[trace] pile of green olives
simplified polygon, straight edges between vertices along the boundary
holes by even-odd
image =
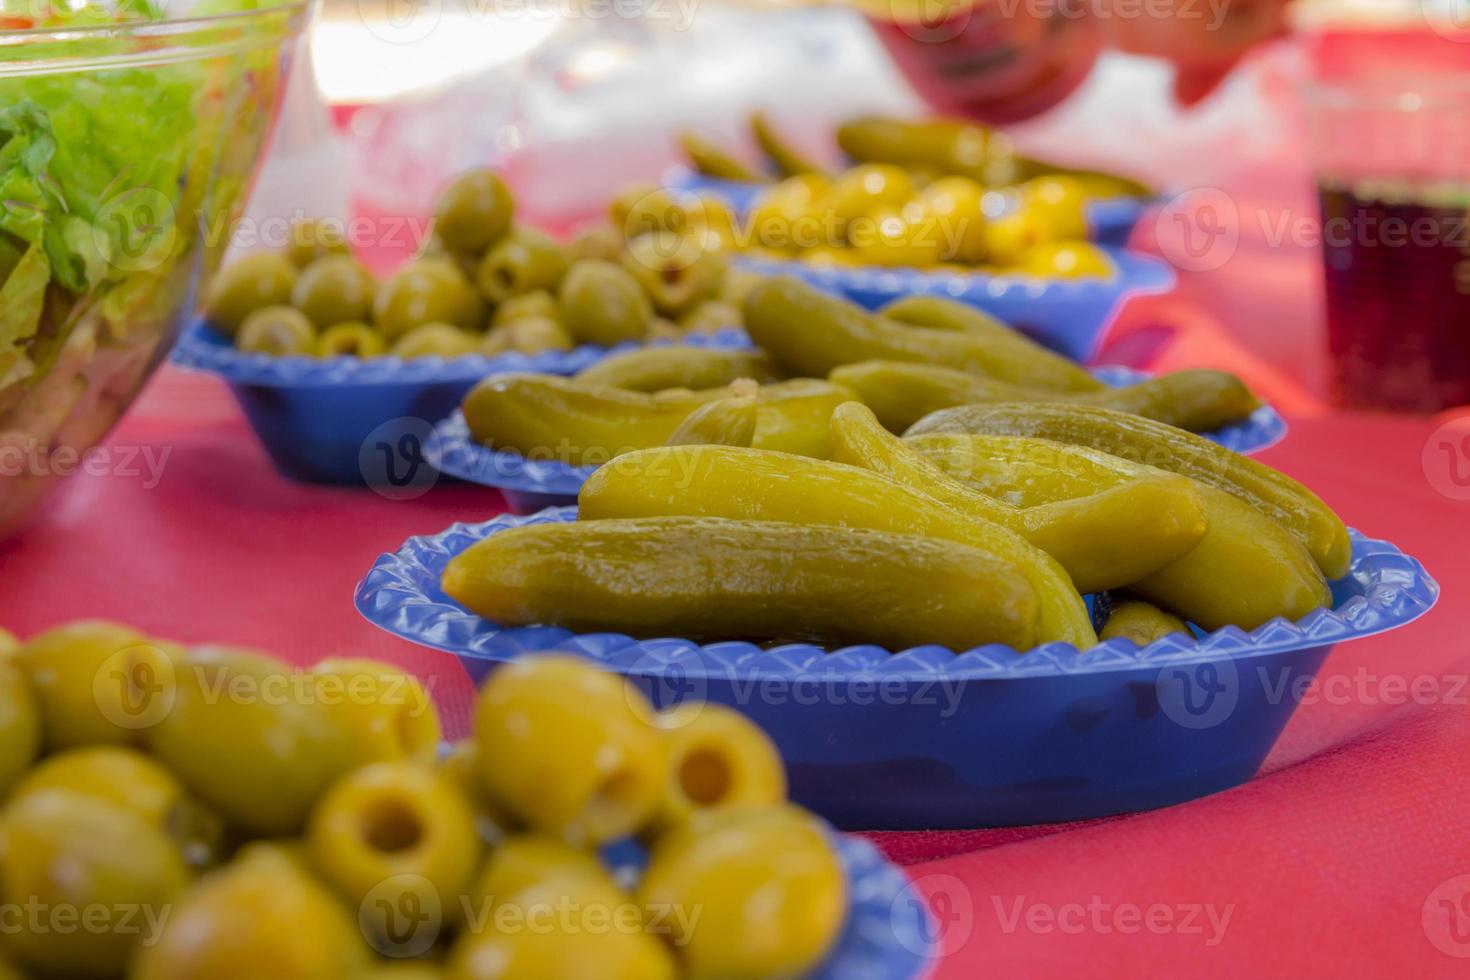
[[[204,309],[207,320],[242,350],[276,356],[447,357],[569,350],[579,344],[609,345],[739,325],[738,310],[720,300],[725,281],[724,261],[667,235],[608,243],[592,234],[566,245],[535,229],[515,222],[513,196],[499,176],[489,169],[476,169],[457,176],[442,193],[435,211],[432,237],[422,253],[381,282],[351,254],[346,242],[321,220],[294,225],[291,246],[281,252],[249,253],[221,270],[210,286]]]
[[[742,715],[716,705],[688,704],[661,713],[625,681],[574,656],[541,655],[497,668],[478,694],[474,736],[447,747],[426,686],[392,664],[336,658],[302,671],[258,652],[214,646],[186,648],[115,623],[94,621],[59,626],[20,643],[0,630],[0,910],[0,980],[28,977],[148,980],[443,978],[471,980],[597,976],[622,980],[802,975],[826,955],[838,936],[848,903],[845,876],[823,825],[786,801],[785,769],[770,739]],[[608,867],[598,853],[610,841],[644,852],[642,873]]]

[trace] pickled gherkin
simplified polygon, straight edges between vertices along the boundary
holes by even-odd
[[[1096,390],[1102,386],[1080,367],[1025,341],[1004,345],[956,331],[910,326],[869,313],[852,303],[829,295],[793,277],[772,277],[757,284],[746,297],[743,313],[747,331],[758,345],[768,351],[777,364],[794,375],[824,376],[841,365],[876,359],[928,363],[956,368],[997,380],[1049,390],[1070,391]]]
[[[1040,641],[1067,641],[1083,648],[1096,640],[1086,608],[1064,569],[1055,559],[1006,527],[955,510],[887,477],[852,466],[776,452],[705,445],[658,448],[627,454],[592,473],[579,494],[580,516],[587,520],[679,516],[786,522],[808,525],[828,525],[921,535],[976,546],[1015,565],[1031,584],[1038,602]]]
[[[1250,630],[1278,616],[1294,621],[1331,602],[1331,592],[1307,548],[1284,527],[1228,492],[1195,479],[1195,489],[1203,506],[1207,531],[1195,547],[1167,567],[1129,586],[1129,591],[1210,630],[1232,625]],[[928,434],[906,438],[947,472],[975,488],[1023,506],[1038,506],[1119,487],[1160,470],[1088,448],[1040,439],[954,434]]]
[[[958,511],[1008,527],[1058,560],[1080,592],[1093,592],[1125,586],[1169,565],[1195,546],[1207,530],[1202,505],[1192,480],[1171,473],[1143,474],[1138,479],[1076,497],[1021,507],[996,499],[953,478],[912,446],[882,428],[869,408],[849,402],[832,413],[833,459],[880,473]]]
[[[887,429],[900,433],[931,412],[964,405],[1009,402],[1063,402],[1091,405],[1139,415],[1190,431],[1207,432],[1248,417],[1260,404],[1239,378],[1227,372],[1200,369],[1175,372],[1121,387],[1082,393],[1044,391],[978,377],[963,371],[929,364],[879,360],[847,365],[832,370],[828,379],[852,389],[864,403],[873,408]]]
[[[1016,565],[979,548],[951,541],[858,528],[769,521],[687,517],[528,524],[490,535],[451,560],[443,575],[444,592],[474,612],[502,625],[549,624],[579,631],[614,630],[642,636],[680,635],[709,640],[736,637],[796,639],[831,644],[874,643],[896,650],[933,643],[960,651],[991,642],[1027,649],[1037,640],[1037,597]],[[670,561],[676,555],[698,560]]]
[[[1166,424],[1104,408],[1051,404],[972,405],[933,413],[909,429],[908,435],[959,433],[1031,437],[1086,447],[1187,476],[1232,495],[1282,526],[1305,545],[1325,576],[1333,580],[1347,573],[1351,559],[1351,544],[1344,523],[1316,494],[1284,474],[1208,440]]]
[[[705,389],[722,387],[740,378],[751,378],[759,382],[775,381],[780,378],[767,355],[760,351],[723,349],[677,344],[657,347],[646,347],[607,357],[575,375],[577,382],[587,385],[611,387],[643,392],[654,392],[671,388]]]

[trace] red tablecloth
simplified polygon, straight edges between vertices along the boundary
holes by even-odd
[[[944,921],[949,949],[939,976],[1108,975],[1261,976],[1466,976],[1470,953],[1470,821],[1459,794],[1470,782],[1470,612],[1463,598],[1470,586],[1466,505],[1440,493],[1450,472],[1425,469],[1422,453],[1437,421],[1330,415],[1280,371],[1241,352],[1224,333],[1173,298],[1135,315],[1116,350],[1149,348],[1165,367],[1210,361],[1234,364],[1295,414],[1289,439],[1263,457],[1318,490],[1353,525],[1394,541],[1426,563],[1446,592],[1438,608],[1411,628],[1337,649],[1257,779],[1242,788],[1167,810],[1077,825],[953,833],[877,835],[883,848],[910,867]],[[369,492],[293,485],[275,474],[220,382],[165,368],[111,440],[117,473],[76,478],[44,522],[22,539],[0,546],[0,623],[23,634],[75,617],[112,617],[182,642],[220,641],[259,647],[303,663],[330,654],[373,656],[402,664],[430,681],[451,727],[463,729],[471,690],[453,658],[401,642],[367,625],[350,607],[351,590],[378,553],[455,521],[483,519],[499,507],[494,492],[454,486],[402,503]],[[1148,324],[1159,317],[1192,325],[1163,348]],[[1470,473],[1470,452],[1455,461]]]

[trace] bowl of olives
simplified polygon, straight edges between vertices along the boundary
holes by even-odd
[[[344,236],[326,220],[299,222],[285,250],[247,254],[224,266],[204,297],[202,316],[183,335],[172,356],[182,366],[215,374],[226,381],[278,470],[292,479],[333,484],[382,486],[419,467],[434,423],[451,414],[474,383],[501,371],[573,375],[611,352],[650,342],[736,342],[721,337],[739,323],[739,312],[724,294],[736,284],[718,255],[665,258],[654,241],[608,241],[594,234],[566,243],[515,221],[513,196],[493,170],[461,173],[444,191],[436,209],[432,236],[421,253],[380,281],[349,248]]]

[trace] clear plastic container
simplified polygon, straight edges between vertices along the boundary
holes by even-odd
[[[0,177],[5,205],[0,211],[0,540],[10,536],[34,515],[54,482],[74,472],[105,472],[111,461],[98,445],[128,407],[192,312],[200,291],[216,268],[242,209],[281,100],[296,39],[310,16],[309,1],[240,13],[121,23],[99,15],[0,33]]]

